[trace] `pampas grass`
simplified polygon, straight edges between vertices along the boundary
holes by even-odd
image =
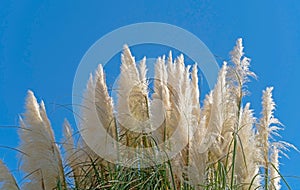
[[[119,149],[120,144],[138,150],[126,161],[136,167],[130,167],[108,161],[96,154],[85,142],[80,135],[73,133],[72,127],[66,119],[63,125],[63,131],[62,150],[56,143],[50,122],[47,116],[44,102],[38,103],[33,93],[28,91],[25,114],[20,117],[20,148],[21,169],[24,174],[24,180],[20,186],[24,189],[42,190],[57,189],[176,189],[240,189],[244,190],[265,189],[280,189],[282,176],[279,171],[279,158],[289,148],[296,148],[291,144],[278,140],[281,123],[274,116],[275,104],[272,97],[272,86],[263,91],[262,102],[262,115],[260,119],[256,119],[249,103],[244,103],[243,98],[247,92],[246,83],[256,75],[250,70],[250,59],[244,56],[242,39],[238,39],[235,46],[231,52],[231,62],[224,62],[219,74],[217,82],[214,88],[205,98],[201,106],[200,101],[200,96],[197,65],[191,66],[185,65],[183,54],[173,60],[172,53],[158,58],[155,67],[155,75],[153,90],[149,90],[149,83],[147,76],[146,57],[138,65],[128,48],[125,44],[121,58],[121,72],[117,90],[118,98],[115,104],[107,89],[103,67],[100,64],[95,73],[90,76],[82,103],[80,127],[82,133],[95,130],[99,122],[115,142],[114,146],[118,152],[118,160],[133,153]],[[0,188],[5,189],[19,189],[17,183],[2,162],[0,162]],[[177,153],[164,162],[159,162],[154,157],[161,152],[176,152],[177,143],[184,145]],[[91,140],[99,140],[107,138],[102,134],[96,134],[90,133]],[[152,165],[144,166],[148,155],[152,155]],[[101,141],[100,148],[106,148],[105,141]],[[146,152],[141,148],[148,148]]]

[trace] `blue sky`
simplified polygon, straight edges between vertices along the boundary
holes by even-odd
[[[111,31],[125,25],[141,22],[160,22],[172,24],[183,28],[193,33],[205,43],[212,53],[224,59],[228,59],[230,51],[234,45],[237,38],[243,37],[246,53],[252,60],[252,69],[258,76],[258,80],[254,80],[248,84],[251,96],[247,98],[251,103],[258,118],[261,110],[260,105],[262,90],[269,86],[275,86],[274,96],[277,106],[275,114],[285,126],[285,131],[281,132],[283,139],[300,147],[300,138],[298,118],[300,114],[299,88],[300,52],[300,2],[295,0],[287,1],[253,1],[246,3],[240,3],[240,1],[229,1],[225,4],[211,1],[152,1],[145,2],[133,1],[129,3],[113,1],[106,2],[100,1],[13,1],[1,0],[0,5],[0,126],[7,126],[18,125],[18,115],[24,111],[24,99],[28,89],[33,90],[38,98],[45,101],[46,107],[58,140],[61,138],[61,126],[66,116],[74,126],[74,120],[71,111],[73,79],[78,65],[83,55],[94,42]],[[17,131],[10,127],[0,127],[0,157],[8,164],[11,170],[15,171],[18,167],[15,151],[1,146],[17,147],[18,141]],[[281,172],[287,176],[300,176],[300,154],[293,151],[289,153],[290,159],[282,158]],[[300,178],[287,178],[292,188],[300,184]],[[136,50],[136,56],[142,57],[146,52]],[[168,53],[163,49],[157,52],[157,56]]]

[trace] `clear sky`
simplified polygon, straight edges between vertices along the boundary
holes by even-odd
[[[277,107],[275,114],[285,126],[285,131],[281,132],[283,139],[295,145],[300,148],[299,118],[300,114],[299,88],[300,52],[300,1],[295,0],[285,1],[249,1],[245,4],[238,1],[229,1],[222,3],[207,1],[131,1],[127,4],[123,1],[88,1],[16,1],[0,0],[0,126],[11,126],[18,125],[18,115],[24,111],[24,99],[28,89],[33,90],[38,98],[45,101],[46,107],[58,140],[60,140],[63,120],[66,116],[74,126],[73,116],[70,110],[72,101],[72,85],[76,69],[83,55],[92,44],[104,35],[122,26],[139,22],[162,22],[172,24],[183,28],[193,33],[205,43],[212,53],[223,59],[228,59],[230,51],[234,45],[237,38],[243,37],[246,53],[252,60],[252,69],[258,76],[258,80],[254,80],[248,84],[251,95],[248,99],[255,110],[256,118],[260,115],[261,108],[260,104],[262,91],[266,86],[275,86],[274,97]],[[16,171],[18,167],[15,150],[4,148],[2,146],[16,147],[19,142],[16,129],[9,127],[0,127],[0,158],[6,162],[11,170]],[[289,153],[290,159],[282,158],[281,172],[286,176],[298,176],[298,178],[286,178],[294,190],[300,185],[300,154],[294,151]],[[137,56],[141,57],[148,52],[137,51]],[[167,53],[166,51],[158,52],[156,56]],[[111,71],[106,69],[108,77]]]

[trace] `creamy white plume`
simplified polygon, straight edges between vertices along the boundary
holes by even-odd
[[[7,190],[19,190],[19,188],[15,179],[10,172],[6,166],[2,161],[0,158],[0,189]]]
[[[21,140],[20,147],[21,152],[26,153],[21,155],[22,160],[20,168],[28,175],[27,177],[30,181],[24,184],[23,189],[27,189],[31,188],[38,189],[43,189],[49,190],[55,188],[59,181],[63,185],[65,185],[61,156],[58,148],[54,141],[53,142],[54,138],[48,117],[47,117],[43,103],[39,106],[36,99],[34,95],[31,91],[28,91],[28,95],[26,101],[26,111],[24,115],[24,120],[20,117],[20,126],[19,135]]]

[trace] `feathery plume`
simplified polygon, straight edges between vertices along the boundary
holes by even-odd
[[[236,162],[236,169],[235,173],[237,177],[238,184],[243,184],[242,189],[249,189],[251,181],[253,180],[252,184],[250,189],[255,189],[260,186],[259,167],[259,152],[255,140],[255,133],[253,129],[255,119],[253,116],[253,112],[250,108],[250,103],[247,103],[241,111],[241,116],[240,127],[238,133],[238,140]]]
[[[262,108],[263,106],[262,113],[262,117],[261,117],[258,129],[259,134],[258,137],[259,140],[262,153],[262,158],[263,164],[266,170],[268,170],[270,143],[270,139],[272,134],[277,134],[277,132],[280,128],[276,125],[280,124],[279,120],[275,118],[274,119],[273,113],[275,108],[275,104],[272,97],[272,93],[273,87],[269,87],[263,91],[262,102]]]
[[[104,74],[102,65],[100,63],[96,72],[95,82],[96,80],[95,89],[95,104],[98,115],[100,121],[103,126],[111,136],[115,139],[117,138],[117,134],[116,133],[117,129],[115,124],[115,120],[113,112],[113,101],[111,97],[109,96],[106,83],[105,80],[105,74]]]
[[[121,58],[122,62],[121,67],[121,72],[119,81],[118,104],[118,115],[117,115],[120,128],[122,134],[126,136],[125,142],[127,146],[137,146],[135,139],[139,136],[139,132],[141,131],[145,133],[149,130],[151,130],[149,122],[149,106],[148,94],[146,90],[147,88],[146,82],[141,80],[142,77],[145,81],[146,68],[144,61],[142,61],[140,69],[141,73],[140,74],[138,70],[133,56],[132,56],[128,46],[125,45],[123,51]]]
[[[272,166],[270,166],[270,185],[269,189],[272,190],[279,190],[281,188],[280,181],[281,177],[278,173],[279,169],[279,150],[275,143],[272,147],[271,158],[270,160],[272,164]]]
[[[44,107],[39,107],[36,99],[34,95],[31,91],[28,91],[26,103],[26,111],[24,115],[26,120],[20,118],[20,122],[21,128],[19,131],[19,135],[21,139],[20,150],[26,153],[26,155],[22,155],[22,161],[21,168],[28,176],[29,182],[24,184],[24,189],[34,188],[35,189],[46,189],[44,190],[52,189],[56,187],[59,182],[65,187],[65,183],[61,158],[58,147],[53,140],[54,139],[53,134],[50,133],[51,128],[50,123],[47,119],[46,121],[47,116]],[[42,115],[40,111],[40,110],[42,110]]]
[[[0,189],[15,190],[19,190],[19,188],[15,179],[8,169],[2,161],[1,159],[0,162]]]
[[[232,81],[238,84],[237,85],[241,88],[236,92],[239,97],[243,96],[241,94],[244,83],[248,82],[249,79],[247,78],[250,76],[255,78],[256,77],[255,73],[254,73],[249,69],[250,65],[250,60],[249,58],[244,56],[243,48],[244,49],[242,42],[242,38],[240,38],[236,41],[236,45],[232,51],[230,52],[231,56],[231,60],[234,64],[234,69],[231,70],[230,77],[231,79],[235,79]]]
[[[153,135],[156,140],[158,144],[165,142],[170,136],[170,130],[171,130],[169,125],[170,115],[170,105],[169,92],[167,80],[167,75],[165,61],[165,57],[158,57],[158,58],[155,65],[155,71],[154,92],[152,95],[152,100],[150,104],[150,115],[151,123],[152,127],[158,129],[154,131]]]
[[[197,65],[196,63],[193,67],[192,74],[191,73],[192,79],[191,83],[192,91],[192,121],[191,121],[195,131],[193,137],[190,141],[189,158],[190,156],[189,164],[187,168],[188,182],[193,185],[196,189],[200,189],[201,185],[205,185],[206,176],[206,172],[208,157],[208,145],[206,141],[207,140],[205,136],[207,131],[206,123],[210,116],[210,112],[211,98],[209,95],[205,98],[203,112],[204,114],[200,115],[201,110],[199,100],[200,96],[198,84]]]
[[[75,148],[73,136],[73,131],[70,125],[70,124],[67,119],[65,119],[63,125],[63,129],[64,139],[63,148],[65,149],[66,153],[65,160],[66,160],[68,165],[71,166],[73,165],[72,162],[73,161],[72,158],[74,156]]]
[[[214,162],[216,161],[226,154],[228,152],[223,152],[222,143],[222,137],[223,125],[225,120],[224,115],[225,111],[225,106],[226,84],[227,65],[228,64],[224,63],[222,69],[220,70],[216,86],[213,90],[212,95],[212,99],[210,119],[208,125],[208,132],[207,134],[212,141],[212,146],[211,144],[210,151],[211,161]]]
[[[111,134],[113,138],[115,134],[115,125],[114,121],[112,105],[112,101],[108,94],[104,79],[104,75],[103,70],[101,64],[96,71],[95,78],[91,73],[90,75],[84,95],[82,110],[81,111],[82,119],[80,124],[81,134],[83,138],[80,138],[78,143],[76,146],[75,156],[78,175],[76,177],[78,182],[77,184],[78,188],[84,188],[95,185],[98,173],[108,166],[108,163],[102,159],[99,155],[94,152],[93,150],[101,149],[105,155],[111,153],[110,145],[107,140],[108,137],[107,134]],[[86,144],[85,139],[89,139],[89,144]]]
[[[79,187],[81,173],[80,174],[80,169],[78,168],[80,164],[78,157],[77,159],[78,153],[75,146],[74,141],[73,135],[73,131],[67,119],[65,119],[63,125],[63,129],[64,138],[63,147],[65,151],[65,159],[66,163],[72,170],[73,175],[76,186]]]
[[[241,66],[240,65],[240,61],[241,59],[244,54],[243,50],[244,48],[242,42],[242,38],[238,38],[236,42],[236,45],[232,51],[230,52],[232,61],[235,65],[237,67]]]
[[[268,87],[263,91],[262,102],[262,116],[258,128],[258,138],[261,154],[262,164],[264,168],[265,174],[264,180],[265,186],[270,186],[270,188],[274,189],[280,188],[280,178],[274,176],[279,173],[275,170],[279,167],[278,160],[278,155],[280,149],[286,150],[290,147],[297,149],[292,145],[288,143],[280,141],[278,142],[275,141],[274,136],[279,136],[278,131],[282,129],[278,126],[282,125],[277,118],[274,117],[275,104],[272,97],[272,93],[273,87]],[[281,152],[284,154],[284,152],[280,151]],[[273,165],[272,167],[271,162]]]

